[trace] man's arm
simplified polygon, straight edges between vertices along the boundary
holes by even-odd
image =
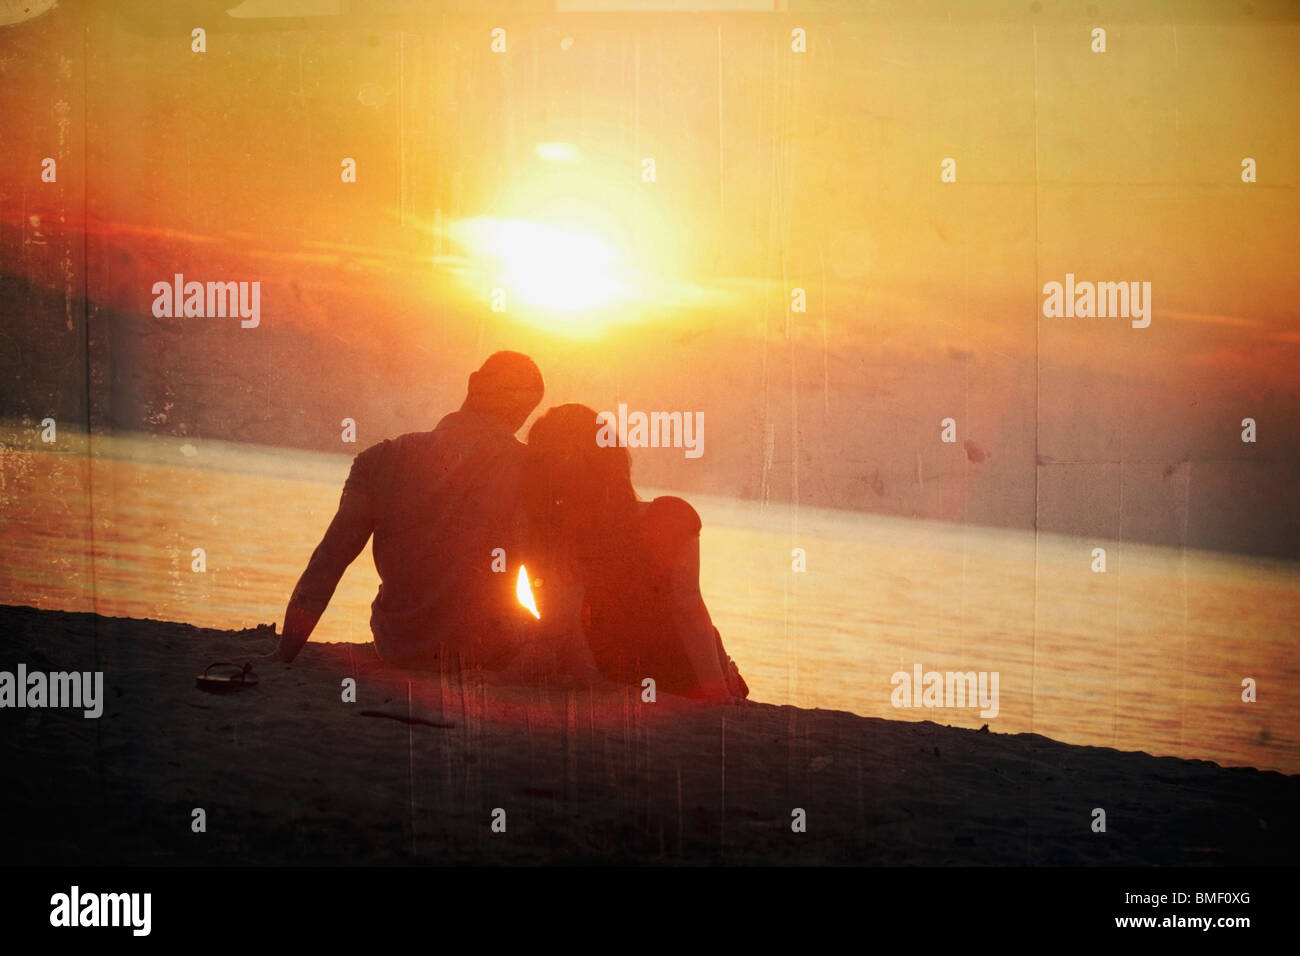
[[[322,540],[313,553],[307,567],[298,581],[286,610],[283,630],[276,650],[269,656],[273,659],[288,662],[293,660],[307,641],[329,602],[343,573],[364,547],[374,528],[369,495],[355,486],[351,477],[344,489],[338,509]]]

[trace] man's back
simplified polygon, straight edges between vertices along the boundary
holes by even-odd
[[[513,584],[508,573],[492,572],[492,551],[502,547],[511,556],[515,546],[515,502],[525,449],[502,422],[476,411],[462,410],[446,416],[433,431],[405,434],[374,445],[356,457],[343,494],[361,494],[368,500],[373,529],[373,555],[382,583],[372,607],[371,627],[381,657],[395,662],[470,659],[492,666],[506,663],[518,645],[523,619],[513,601]]]
[[[520,646],[527,621],[514,599],[509,573],[493,572],[493,551],[504,548],[508,559],[516,559],[516,497],[526,449],[513,437],[545,393],[541,374],[532,359],[515,351],[494,352],[470,377],[462,409],[444,418],[432,432],[410,433],[380,442],[356,456],[335,515],[290,596],[280,639],[271,658],[289,663],[301,651],[328,605],[343,574],[374,534],[373,555],[382,583],[372,607],[371,627],[381,657],[400,663],[481,664],[491,668],[508,663]]]

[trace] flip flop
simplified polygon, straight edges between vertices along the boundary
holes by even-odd
[[[258,678],[252,672],[251,661],[241,665],[230,662],[214,662],[206,667],[201,675],[196,676],[196,688],[211,693],[230,693],[257,686]],[[212,675],[208,672],[217,667],[235,668],[237,673],[230,675]]]

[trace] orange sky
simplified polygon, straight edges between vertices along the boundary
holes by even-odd
[[[1002,451],[988,467],[1033,468],[1032,458],[1109,461],[1120,455],[1245,461],[1233,424],[1247,413],[1269,420],[1269,462],[1297,461],[1296,247],[1300,234],[1300,64],[1296,15],[1263,23],[1189,13],[1109,21],[1105,54],[1090,51],[1089,22],[992,5],[956,24],[914,9],[906,20],[835,15],[507,17],[508,53],[490,51],[491,17],[366,23],[363,17],[253,24],[211,20],[205,54],[191,52],[188,20],[153,24],[61,11],[0,32],[0,106],[8,142],[0,160],[0,240],[9,270],[103,306],[147,316],[155,280],[261,280],[268,324],[338,341],[340,362],[368,353],[395,376],[434,371],[439,396],[457,391],[467,366],[491,347],[526,347],[570,396],[605,405],[626,394],[679,407],[701,402],[761,450],[760,420],[842,433],[866,427],[875,447],[934,424],[953,406],[980,425],[979,443]],[[636,322],[601,325],[601,312],[590,314],[592,336],[577,341],[531,325],[526,310],[490,311],[490,279],[451,235],[456,223],[478,216],[518,216],[578,201],[647,273],[653,294]],[[1043,319],[1041,286],[1070,272],[1080,279],[1151,281],[1155,314],[1148,330],[1110,319]],[[552,141],[574,145],[579,164],[558,180],[535,147]],[[819,445],[825,470],[851,469],[852,450]],[[808,313],[788,315],[789,288],[807,289]],[[42,157],[58,159],[58,183],[40,182]],[[886,470],[910,474],[914,455],[909,445]],[[1241,157],[1257,160],[1258,183],[1240,182]],[[789,51],[792,27],[808,30],[808,52]],[[341,158],[357,159],[358,182],[340,182]],[[939,182],[942,158],[956,159],[957,182]],[[657,182],[641,182],[641,159],[656,159]]]

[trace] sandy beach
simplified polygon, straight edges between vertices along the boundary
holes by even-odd
[[[1007,735],[752,702],[713,708],[662,695],[651,705],[616,687],[510,685],[484,673],[410,675],[384,666],[370,645],[310,644],[293,665],[263,664],[258,686],[226,697],[199,692],[193,678],[209,662],[271,649],[273,628],[221,632],[174,623],[5,607],[0,612],[6,639],[2,668],[104,670],[103,717],[87,720],[76,710],[5,710],[0,719],[6,782],[0,804],[24,834],[3,849],[4,864],[75,864],[628,863],[1165,865],[1290,863],[1296,857],[1300,777],[1061,743],[1033,734]],[[1095,807],[1106,809],[1106,833],[1090,829]],[[806,811],[807,832],[791,831],[796,807]],[[357,681],[356,703],[341,701],[348,676]],[[194,808],[205,810],[206,832],[191,831]],[[505,810],[505,832],[492,832],[493,810]]]

